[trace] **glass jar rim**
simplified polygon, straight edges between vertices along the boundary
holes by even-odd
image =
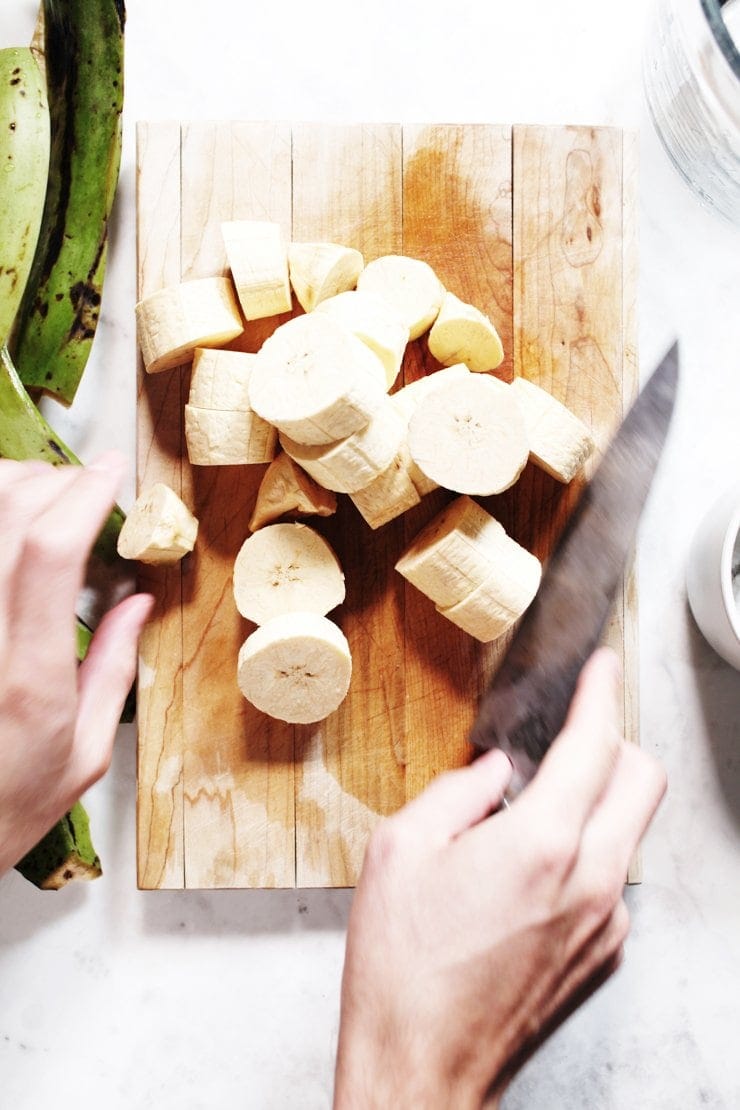
[[[701,0],[701,5],[715,39],[735,76],[740,79],[740,52],[728,30],[721,9],[728,0]]]

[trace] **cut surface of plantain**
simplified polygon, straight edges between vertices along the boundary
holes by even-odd
[[[404,439],[398,451],[389,465],[366,487],[350,495],[353,503],[371,528],[376,529],[396,518],[420,503],[421,495],[414,482],[412,472],[414,465],[411,459]]]
[[[179,561],[184,555],[193,550],[197,536],[198,522],[175,492],[163,483],[155,483],[140,494],[122,526],[118,540],[118,552],[122,557],[150,564],[170,564]]]
[[[227,257],[245,319],[250,321],[289,312],[292,306],[289,278],[287,245],[279,224],[271,222],[239,220],[221,223],[221,229]]]
[[[468,378],[470,373],[464,364],[459,363],[452,366],[434,371],[421,377],[397,390],[391,397],[392,402],[408,423],[419,404],[430,392],[444,384],[461,381]]]
[[[383,397],[383,402],[365,427],[349,436],[328,444],[308,445],[298,443],[283,433],[280,434],[280,443],[286,453],[324,487],[335,492],[352,494],[367,487],[389,466],[404,442],[405,425],[388,397]]]
[[[460,363],[427,375],[403,387],[391,396],[391,401],[402,416],[408,429],[408,424],[419,403],[429,392],[443,383],[461,380],[469,374],[467,367]],[[408,460],[408,470],[409,476],[420,498],[438,488],[439,484],[422,472],[411,456],[407,444],[405,454]]]
[[[366,426],[385,400],[385,374],[379,359],[358,339],[326,315],[311,313],[291,319],[279,327],[265,342],[257,354],[250,378],[249,392],[251,405],[255,412],[297,442],[312,445],[329,443],[350,435]]]
[[[252,532],[284,516],[308,516],[312,515],[329,516],[336,512],[337,502],[335,493],[321,486],[282,450],[268,466],[258,490],[255,506],[248,526]]]
[[[188,457],[191,464],[201,466],[258,464],[268,462],[274,458],[277,440],[277,430],[251,411],[224,411],[200,408],[187,403],[184,412],[184,423]]]
[[[255,532],[245,540],[236,558],[233,575],[234,597],[238,611],[246,618],[259,625],[276,616],[297,610],[324,615],[343,601],[345,594],[344,576],[335,553],[326,540],[308,526],[298,523],[279,523],[267,526]]]
[[[194,353],[188,402],[194,407],[217,411],[251,411],[249,400],[249,379],[256,355],[248,353],[206,348],[197,348]]]
[[[333,243],[309,242],[305,243],[291,243],[288,249],[290,283],[301,306],[307,312],[312,311],[320,302],[354,288],[365,263],[362,254],[353,248]]]
[[[450,292],[446,292],[438,315],[429,333],[428,344],[430,352],[438,361],[447,366],[462,362],[473,372],[484,372],[497,368],[503,360],[504,354],[502,343],[494,325],[487,316],[474,306],[464,302]]]
[[[408,436],[409,450],[414,461],[428,478],[451,490],[466,494],[488,495],[502,492],[514,484],[527,462],[529,447],[525,426],[515,395],[510,386],[488,376],[469,374],[466,378],[442,384],[430,390],[418,404],[409,421]]]
[[[530,445],[530,453],[534,462],[557,480],[568,484],[583,466],[594,450],[595,445],[588,427],[566,407],[545,390],[523,378],[515,378],[511,387],[514,391],[524,418]]]
[[[386,375],[386,386],[389,390],[396,382],[402,363],[403,357],[409,338],[409,329],[383,298],[371,292],[355,290],[349,290],[323,301],[317,306],[316,311],[329,315],[369,347],[382,362]]]
[[[385,255],[369,263],[358,278],[357,289],[362,292],[371,292],[381,297],[395,314],[401,318],[409,330],[409,339],[416,339],[429,329],[438,315],[444,295],[444,288],[432,268],[426,262],[401,255]]]
[[[136,306],[137,335],[146,371],[156,373],[191,362],[197,347],[216,347],[227,343],[242,333],[243,324],[230,279],[223,277],[209,277],[185,282],[162,289],[140,301]]]
[[[466,597],[452,607],[446,608],[436,607],[440,613],[470,635],[484,643],[491,642],[507,632],[523,614],[534,599],[540,584],[542,569],[539,560],[504,533],[496,552],[492,552],[494,566],[489,576]]]
[[[274,459],[277,437],[277,430],[254,413],[249,404],[249,379],[256,356],[248,353],[199,348],[194,353],[189,398],[184,414],[185,433],[189,460],[193,465],[235,465],[265,463]]]
[[[352,664],[349,645],[342,631],[327,618],[312,612],[291,612],[274,618],[254,631],[243,644],[238,657],[238,684],[245,698],[265,714],[290,723],[310,724],[322,720],[337,709],[347,694],[351,680]]]
[[[494,568],[505,563],[510,541],[500,523],[472,499],[465,496],[454,500],[425,526],[396,563],[396,569],[413,585],[428,597],[441,609],[446,609],[464,600],[488,578]]]

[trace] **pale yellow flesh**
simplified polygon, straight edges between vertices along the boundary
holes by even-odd
[[[185,282],[162,289],[139,302],[135,309],[138,341],[147,373],[156,373],[188,363],[192,360],[196,347],[221,347],[238,336],[243,332],[243,324],[231,282],[225,277],[211,277]]]
[[[277,431],[251,411],[223,411],[199,408],[187,403],[184,412],[184,422],[188,457],[191,464],[202,466],[258,464],[268,462],[274,458],[277,439]]]
[[[470,594],[456,605],[445,609],[437,606],[439,612],[473,637],[484,643],[491,642],[505,634],[524,613],[536,595],[541,578],[541,565],[536,558],[506,536],[506,547],[502,544],[490,575]]]
[[[309,243],[291,243],[288,252],[290,280],[297,299],[304,311],[310,312],[321,302],[349,290],[353,290],[364,265],[363,254],[352,248],[332,243],[313,242]]]
[[[528,607],[536,593],[542,575],[539,560],[509,537],[500,523],[469,497],[461,497],[452,503],[427,525],[397,563],[395,568],[433,602],[440,613],[481,641],[488,642],[503,634]]]
[[[503,362],[504,352],[500,338],[492,321],[473,305],[465,303],[448,291],[429,334],[428,343],[430,353],[446,367],[461,362],[472,372],[484,372],[496,369]]]
[[[429,392],[445,383],[462,380],[470,373],[464,364],[456,364],[447,368],[433,372],[403,387],[391,396],[391,402],[404,419],[407,429],[411,417],[421,401]],[[422,472],[411,456],[406,442],[406,453],[408,457],[408,476],[420,498],[438,488],[439,484]]]
[[[384,397],[378,411],[363,429],[334,443],[323,445],[303,445],[281,433],[280,440],[283,449],[319,483],[334,492],[352,494],[367,487],[389,466],[404,441],[405,430],[403,422],[388,398]]]
[[[117,549],[121,557],[151,564],[170,564],[179,561],[184,555],[193,550],[197,536],[198,522],[175,492],[163,483],[156,483],[140,494],[127,516],[118,538]]]
[[[313,515],[328,516],[336,512],[337,502],[335,493],[320,486],[282,450],[270,464],[264,475],[258,491],[254,510],[249,522],[250,531],[254,531],[287,515],[309,516]]]
[[[198,348],[194,353],[188,402],[196,408],[218,411],[250,411],[249,398],[249,379],[255,358],[254,354],[216,349]]]
[[[530,453],[534,462],[552,476],[563,483],[569,483],[581,469],[594,450],[595,444],[587,426],[566,407],[550,394],[536,385],[522,378],[516,378],[512,385],[523,415],[530,446]]]
[[[444,487],[463,494],[486,495],[500,493],[514,484],[525,466],[530,451],[523,418],[511,387],[489,376],[471,374],[458,382],[449,382],[430,391],[417,406],[409,421],[408,440],[411,456],[424,475]]]
[[[353,668],[348,642],[339,628],[326,618],[313,613],[293,612],[275,618],[254,631],[243,644],[238,658],[238,684],[245,698],[266,714],[290,723],[310,724],[324,719],[338,708],[348,692]]]
[[[297,523],[276,523],[258,530],[245,540],[236,558],[233,576],[234,596],[237,608],[242,616],[259,624],[277,616],[297,610],[324,615],[343,601],[345,596],[344,576],[337,558],[330,545],[310,527]]]
[[[289,279],[287,245],[279,225],[268,221],[228,221],[220,225],[228,260],[241,306],[246,319],[250,321],[289,312],[292,306]]]
[[[500,523],[469,497],[461,497],[452,502],[423,529],[396,563],[396,570],[441,608],[448,608],[465,599],[490,575],[492,568],[492,555],[498,552],[504,530]]]
[[[386,375],[386,386],[389,391],[398,378],[409,337],[409,328],[393,310],[383,298],[372,292],[352,290],[339,294],[321,302],[315,311],[329,315],[369,347],[381,361]]]
[[[438,314],[444,295],[444,288],[431,267],[423,261],[400,255],[387,255],[370,262],[360,275],[357,285],[358,291],[374,293],[381,297],[409,329],[409,338],[413,340],[420,337],[432,325]]]
[[[325,315],[311,313],[288,321],[277,329],[258,352],[250,379],[250,404],[258,414],[297,442],[312,445],[329,443],[348,436],[364,427],[378,410],[385,396],[385,373],[379,360],[361,341]]]
[[[420,503],[421,496],[413,480],[412,470],[413,465],[405,440],[388,467],[379,474],[377,478],[366,487],[351,495],[351,500],[371,528],[376,529],[396,518]]]

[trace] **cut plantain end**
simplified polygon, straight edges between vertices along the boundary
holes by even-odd
[[[155,483],[140,494],[125,520],[118,539],[118,552],[122,557],[150,564],[171,564],[179,561],[184,555],[193,550],[197,536],[198,522],[175,492],[164,483]]]
[[[515,483],[527,462],[529,445],[523,418],[512,387],[489,376],[470,374],[459,381],[449,382],[431,390],[422,399],[411,416],[408,432],[409,450],[414,461],[426,476],[446,488],[463,494],[488,495],[503,492]]]
[[[327,618],[312,612],[291,612],[274,618],[254,631],[243,644],[238,658],[238,684],[245,698],[258,709],[272,717],[291,723],[308,724],[323,720],[338,708],[348,692],[353,668],[348,641],[341,630]]]
[[[299,523],[277,523],[259,529],[245,540],[237,556],[234,567],[233,584],[235,603],[241,615],[259,625],[274,617],[296,610],[318,613],[322,616],[343,602],[345,595],[344,576],[337,557],[328,542],[310,527]]]

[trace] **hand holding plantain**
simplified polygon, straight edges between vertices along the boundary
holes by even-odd
[[[47,463],[0,460],[0,703],[0,873],[14,865],[107,769],[120,712],[134,676],[137,640],[153,603],[146,594],[127,598],[106,615],[95,634],[85,660],[78,668],[76,655],[75,606],[92,545],[109,513],[122,476],[123,458],[109,452],[89,467],[53,467]]]

